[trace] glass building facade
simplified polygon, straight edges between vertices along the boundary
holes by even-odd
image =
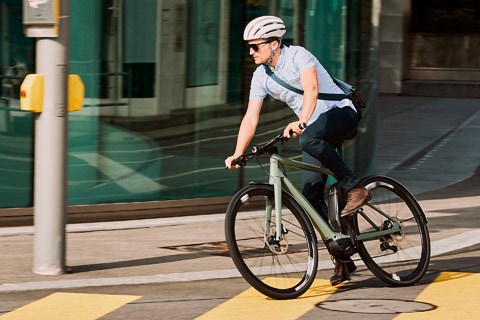
[[[345,149],[347,162],[362,176],[373,171],[376,86],[377,1],[316,0],[71,0],[70,73],[79,74],[85,84],[86,96],[83,110],[68,114],[68,205],[79,205],[212,198],[229,196],[251,180],[266,177],[264,163],[255,164],[243,170],[224,170],[224,159],[233,152],[239,125],[246,107],[250,78],[255,66],[242,41],[243,29],[247,22],[258,16],[269,14],[280,16],[288,25],[284,43],[301,45],[313,52],[332,75],[355,84],[361,91],[369,106],[364,115],[357,139],[347,142]],[[26,74],[35,72],[35,39],[24,37],[22,21],[22,0],[0,0],[0,209],[32,207],[33,201],[34,119],[31,113],[21,111],[19,105],[19,87]],[[275,100],[266,100],[254,143],[267,141],[295,117],[290,109]],[[282,147],[282,152],[292,157],[299,157],[298,141],[291,141]],[[299,183],[301,173],[291,172],[291,177]]]

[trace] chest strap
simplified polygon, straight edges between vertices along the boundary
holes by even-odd
[[[282,86],[298,94],[303,95],[304,91],[300,89],[294,87],[290,85],[278,77],[271,69],[268,65],[264,64],[263,65],[268,76],[269,76],[275,81]],[[339,101],[345,99],[350,99],[349,95],[343,94],[318,93],[318,97],[317,98],[321,100],[334,101]],[[333,79],[334,81],[335,83],[335,79]]]

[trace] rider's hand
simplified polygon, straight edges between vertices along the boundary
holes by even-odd
[[[234,155],[233,155],[229,157],[225,160],[225,164],[228,170],[229,169],[240,168],[240,166],[238,165],[233,166],[232,164],[233,160],[234,160],[240,156]]]
[[[283,133],[284,137],[289,138],[291,137],[293,131],[293,137],[295,138],[302,133],[303,129],[305,129],[306,125],[305,122],[301,121],[296,121],[288,124]]]

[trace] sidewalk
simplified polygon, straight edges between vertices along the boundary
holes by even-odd
[[[32,290],[50,288],[63,288],[197,280],[229,277],[238,275],[225,249],[223,225],[224,213],[212,215],[114,222],[67,225],[67,264],[71,272],[58,276],[41,276],[33,273],[33,227],[0,228],[0,292]],[[428,218],[434,256],[480,243],[480,223],[477,218],[480,207],[480,149],[475,147],[480,127],[480,104],[478,100],[466,99],[451,99],[380,96],[377,117],[378,127],[377,172],[397,178],[417,195]],[[320,254],[320,266],[326,268],[333,268],[328,255],[322,247]]]
[[[407,186],[415,195],[432,190],[438,190],[462,181],[472,176],[480,167],[480,149],[476,147],[480,130],[480,99],[465,99],[414,97],[381,96],[377,108],[377,172],[397,179]]]

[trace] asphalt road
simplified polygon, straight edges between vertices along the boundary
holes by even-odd
[[[478,246],[454,253],[433,258],[428,273],[418,285],[412,287],[394,288],[385,285],[374,277],[365,267],[361,267],[354,275],[351,281],[341,287],[333,288],[327,283],[331,270],[320,271],[317,277],[317,282],[303,298],[287,302],[271,300],[253,291],[243,279],[239,278],[155,284],[93,287],[60,290],[42,290],[0,294],[2,319],[45,319],[40,316],[49,313],[53,307],[39,304],[39,301],[63,297],[70,308],[62,307],[63,316],[55,319],[190,319],[299,319],[303,320],[312,319],[376,319],[381,320],[400,319],[458,319],[466,317],[473,318],[480,310],[477,288],[480,284],[480,264]],[[98,318],[99,305],[108,306],[112,299],[119,301],[118,305],[113,305],[107,314]],[[36,316],[32,318],[25,318],[17,308],[26,306],[32,308]],[[81,303],[85,296],[90,296],[96,301],[86,306]],[[127,304],[120,300],[131,297]]]

